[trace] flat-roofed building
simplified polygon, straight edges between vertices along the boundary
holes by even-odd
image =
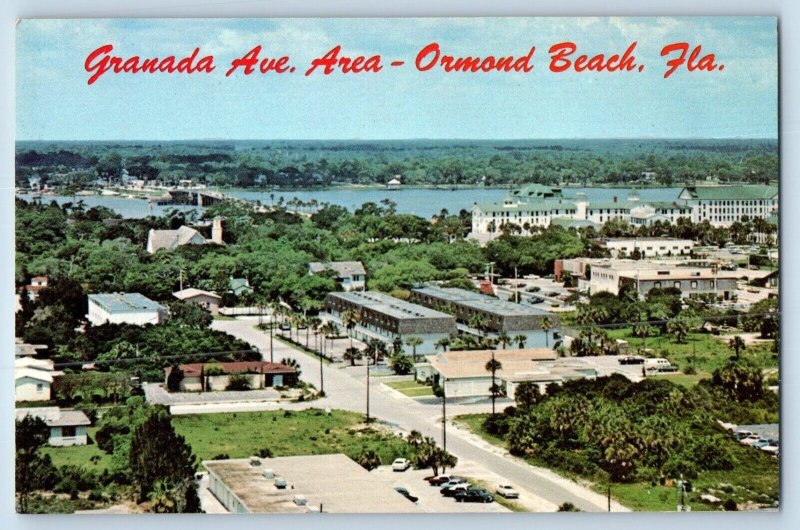
[[[132,324],[136,325],[159,324],[168,316],[168,310],[165,306],[153,301],[139,293],[100,293],[88,295],[88,311],[87,318],[93,325],[114,324]]]
[[[245,377],[251,389],[260,389],[294,384],[297,379],[297,371],[293,368],[283,364],[263,361],[239,361],[231,362],[193,363],[178,365],[183,375],[179,383],[178,391],[219,391],[226,390],[231,380],[231,376],[235,375]],[[165,367],[165,384],[168,383],[172,367]]]
[[[608,249],[613,258],[631,257],[637,250],[641,257],[686,256],[690,255],[695,245],[692,240],[685,239],[663,238],[609,238],[611,239],[599,240],[598,243],[601,247]]]
[[[596,377],[596,371],[589,369],[554,365],[557,355],[553,350],[544,348],[532,349],[461,351],[449,351],[427,356],[425,364],[416,367],[417,380],[430,379],[432,383],[443,386],[446,397],[450,398],[467,397],[485,397],[491,395],[492,374],[486,370],[486,364],[493,358],[500,362],[503,367],[495,372],[495,381],[504,391],[506,397],[513,399],[518,385],[524,381],[536,384],[542,392],[551,384],[560,384],[567,380]]]
[[[526,337],[525,345],[529,347],[553,347],[559,319],[553,314],[526,304],[519,304],[460,288],[447,288],[432,285],[411,290],[411,300],[422,305],[449,313],[454,315],[459,325],[459,330],[467,333],[494,336],[504,333],[512,337],[522,335]],[[473,325],[476,319],[482,319],[485,329],[481,330],[475,329]],[[542,328],[542,322],[545,317],[550,320],[550,329],[546,331]]]
[[[356,339],[367,341],[374,338],[390,344],[397,338],[405,339],[411,336],[419,337],[424,342],[416,347],[416,352],[423,355],[434,352],[436,343],[443,338],[448,338],[456,333],[456,322],[453,316],[420,305],[395,298],[379,292],[367,291],[363,292],[340,292],[330,293],[326,296],[324,318],[344,327],[343,314],[348,311],[355,311],[360,317],[352,333]]]
[[[587,278],[579,278],[578,288],[593,294],[603,291],[618,295],[622,288],[629,287],[637,291],[640,297],[644,297],[650,290],[673,288],[680,290],[682,298],[702,294],[715,294],[726,300],[730,299],[737,287],[738,276],[735,272],[721,270],[716,263],[706,260],[693,260],[686,262],[622,260],[606,260],[590,263],[586,268]]]
[[[203,465],[209,474],[209,490],[230,513],[421,513],[420,507],[410,502],[385,482],[343,454],[296,456],[205,461]],[[286,483],[284,488],[276,487],[276,478]]]

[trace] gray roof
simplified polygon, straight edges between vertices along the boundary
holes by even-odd
[[[179,246],[190,244],[190,243],[201,244],[206,242],[205,238],[195,229],[187,226],[182,226],[175,230],[157,230],[151,229],[148,235],[148,246],[154,252],[160,249],[173,249]]]
[[[424,306],[398,299],[385,294],[373,291],[365,292],[339,292],[329,293],[328,297],[334,297],[339,298],[360,306],[369,308],[400,320],[407,319],[432,318],[441,318],[452,319],[452,316],[429,308]]]
[[[89,300],[95,303],[110,313],[114,314],[123,313],[132,313],[158,311],[167,311],[166,307],[158,303],[153,301],[139,293],[100,293],[88,295]]]
[[[467,306],[488,313],[504,316],[531,316],[550,315],[546,311],[526,305],[498,299],[479,293],[458,288],[447,288],[436,286],[427,286],[422,288],[412,289],[412,292],[418,293],[442,300],[457,303],[463,306]]]
[[[70,409],[60,409],[57,407],[35,407],[33,408],[20,408],[15,410],[16,420],[23,420],[26,416],[39,417],[44,421],[48,427],[77,426],[88,426],[92,423],[83,411]]]
[[[334,262],[313,262],[309,263],[309,271],[315,274],[323,271],[330,270],[335,271],[340,278],[351,277],[355,275],[366,275],[366,271],[363,265],[360,261],[336,261]]]

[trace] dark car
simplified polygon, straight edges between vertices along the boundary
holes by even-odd
[[[448,475],[435,475],[437,476],[427,477],[423,479],[433,486],[441,486],[449,481],[455,477]]]
[[[455,498],[457,502],[472,502],[489,503],[494,502],[494,496],[485,489],[475,488],[469,488],[467,489],[456,493]]]
[[[442,488],[441,494],[446,497],[454,497],[460,492],[466,491],[471,488],[470,484],[465,482]]]
[[[658,372],[661,373],[674,373],[679,371],[679,368],[675,366],[663,366],[658,368]]]
[[[624,365],[631,365],[644,364],[644,358],[632,356],[625,356],[627,357],[622,357],[618,359],[619,364]]]
[[[406,488],[402,487],[396,487],[393,489],[405,497],[410,501],[415,503],[418,501],[418,497],[412,495]]]

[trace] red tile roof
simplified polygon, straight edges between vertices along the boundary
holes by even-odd
[[[181,364],[180,367],[186,377],[200,377],[205,366],[217,366],[221,367],[225,374],[238,374],[245,373],[268,374],[296,374],[295,369],[279,363],[274,363],[259,361],[242,361],[238,362],[198,363]],[[167,375],[171,372],[171,367],[166,367],[165,371]]]

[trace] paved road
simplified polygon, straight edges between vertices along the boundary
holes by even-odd
[[[455,428],[448,422],[447,437],[447,450],[462,459],[476,462],[546,501],[555,505],[570,502],[584,511],[607,511],[607,502],[604,496],[548,470],[532,466],[507,454],[503,449],[490,445],[471,433]],[[416,430],[441,442],[441,414],[439,405],[419,403],[400,394],[381,384],[380,378],[370,378],[370,415],[405,430]],[[365,378],[354,377],[335,365],[324,365],[324,388],[328,397],[312,402],[312,406],[365,412],[367,391]],[[269,357],[269,336],[255,329],[253,321],[243,320],[218,320],[213,322],[213,327],[257,346],[265,357]],[[275,340],[273,356],[277,359],[289,357],[297,360],[302,370],[302,378],[320,388],[320,372],[318,359]],[[616,502],[612,502],[612,511],[629,511]]]

